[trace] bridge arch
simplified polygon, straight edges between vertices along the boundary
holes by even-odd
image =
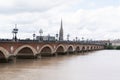
[[[47,45],[42,46],[40,50],[39,49],[39,54],[41,54],[41,56],[51,56],[54,52],[54,50],[52,46],[47,44]]]
[[[86,51],[89,51],[90,50],[90,46],[86,46]]]
[[[0,48],[0,59],[8,59],[10,55],[9,54],[9,53],[5,48],[1,47]]]
[[[80,52],[80,46],[76,46],[75,50],[76,52]]]
[[[18,56],[23,57],[21,56],[30,57],[34,57],[37,53],[37,52],[32,46],[28,45],[24,45],[19,47],[15,50],[14,55],[20,57]]]
[[[92,51],[93,50],[93,46],[90,46],[90,50]]]
[[[74,46],[73,45],[69,45],[67,49],[67,52],[73,52],[74,50]]]
[[[66,51],[66,49],[64,45],[61,44],[57,46],[55,50],[55,53],[58,54],[64,54]]]
[[[81,50],[84,51],[86,50],[85,46],[82,46]]]

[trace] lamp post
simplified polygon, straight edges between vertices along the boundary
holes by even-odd
[[[39,30],[40,36],[39,41],[43,40],[42,39],[43,30],[41,29]]]
[[[69,41],[69,39],[70,35],[68,33],[67,35],[67,41]]]
[[[76,43],[78,41],[78,37],[76,37]]]
[[[17,32],[18,34],[17,24],[15,24],[15,27],[12,32],[13,34],[13,40],[16,41],[17,41]]]
[[[35,40],[36,35],[34,31],[33,36],[33,40]]]
[[[84,37],[82,37],[82,42],[84,42]]]
[[[56,34],[56,41],[58,41],[58,34]]]
[[[48,34],[48,41],[50,41],[50,34]]]
[[[13,38],[12,38],[14,41],[14,30],[12,30]]]

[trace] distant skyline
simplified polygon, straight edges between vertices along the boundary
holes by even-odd
[[[101,40],[116,39],[120,39],[120,0],[0,0],[0,38],[12,38],[12,28],[13,30],[15,24],[19,25],[16,27],[19,29],[18,34],[18,38],[31,38],[32,40],[32,35],[35,31],[36,35],[39,35],[39,30],[42,29],[43,31],[43,35],[47,35],[49,34],[53,36],[55,36],[55,34],[59,33],[60,26],[61,22],[61,17],[63,22],[64,35],[64,39],[68,38],[67,37],[67,34],[70,34],[70,39],[72,40],[76,38],[74,37],[78,37],[81,40],[83,36],[85,40],[86,39]]]

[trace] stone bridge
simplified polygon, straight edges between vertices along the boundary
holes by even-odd
[[[76,53],[78,53],[87,51],[91,51],[104,49],[104,45],[97,44],[93,44],[87,43],[86,44],[74,42],[0,42],[0,58],[1,60],[5,59],[6,60],[10,59],[10,57],[15,56],[13,57],[24,58],[34,58],[40,56],[38,57],[45,56],[61,55],[65,54]]]

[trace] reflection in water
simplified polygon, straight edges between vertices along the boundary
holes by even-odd
[[[16,63],[0,63],[0,80],[120,80],[120,51],[112,50],[102,50],[104,51],[99,51],[87,53],[83,55],[70,55],[47,58],[41,59],[33,59],[17,60]]]

